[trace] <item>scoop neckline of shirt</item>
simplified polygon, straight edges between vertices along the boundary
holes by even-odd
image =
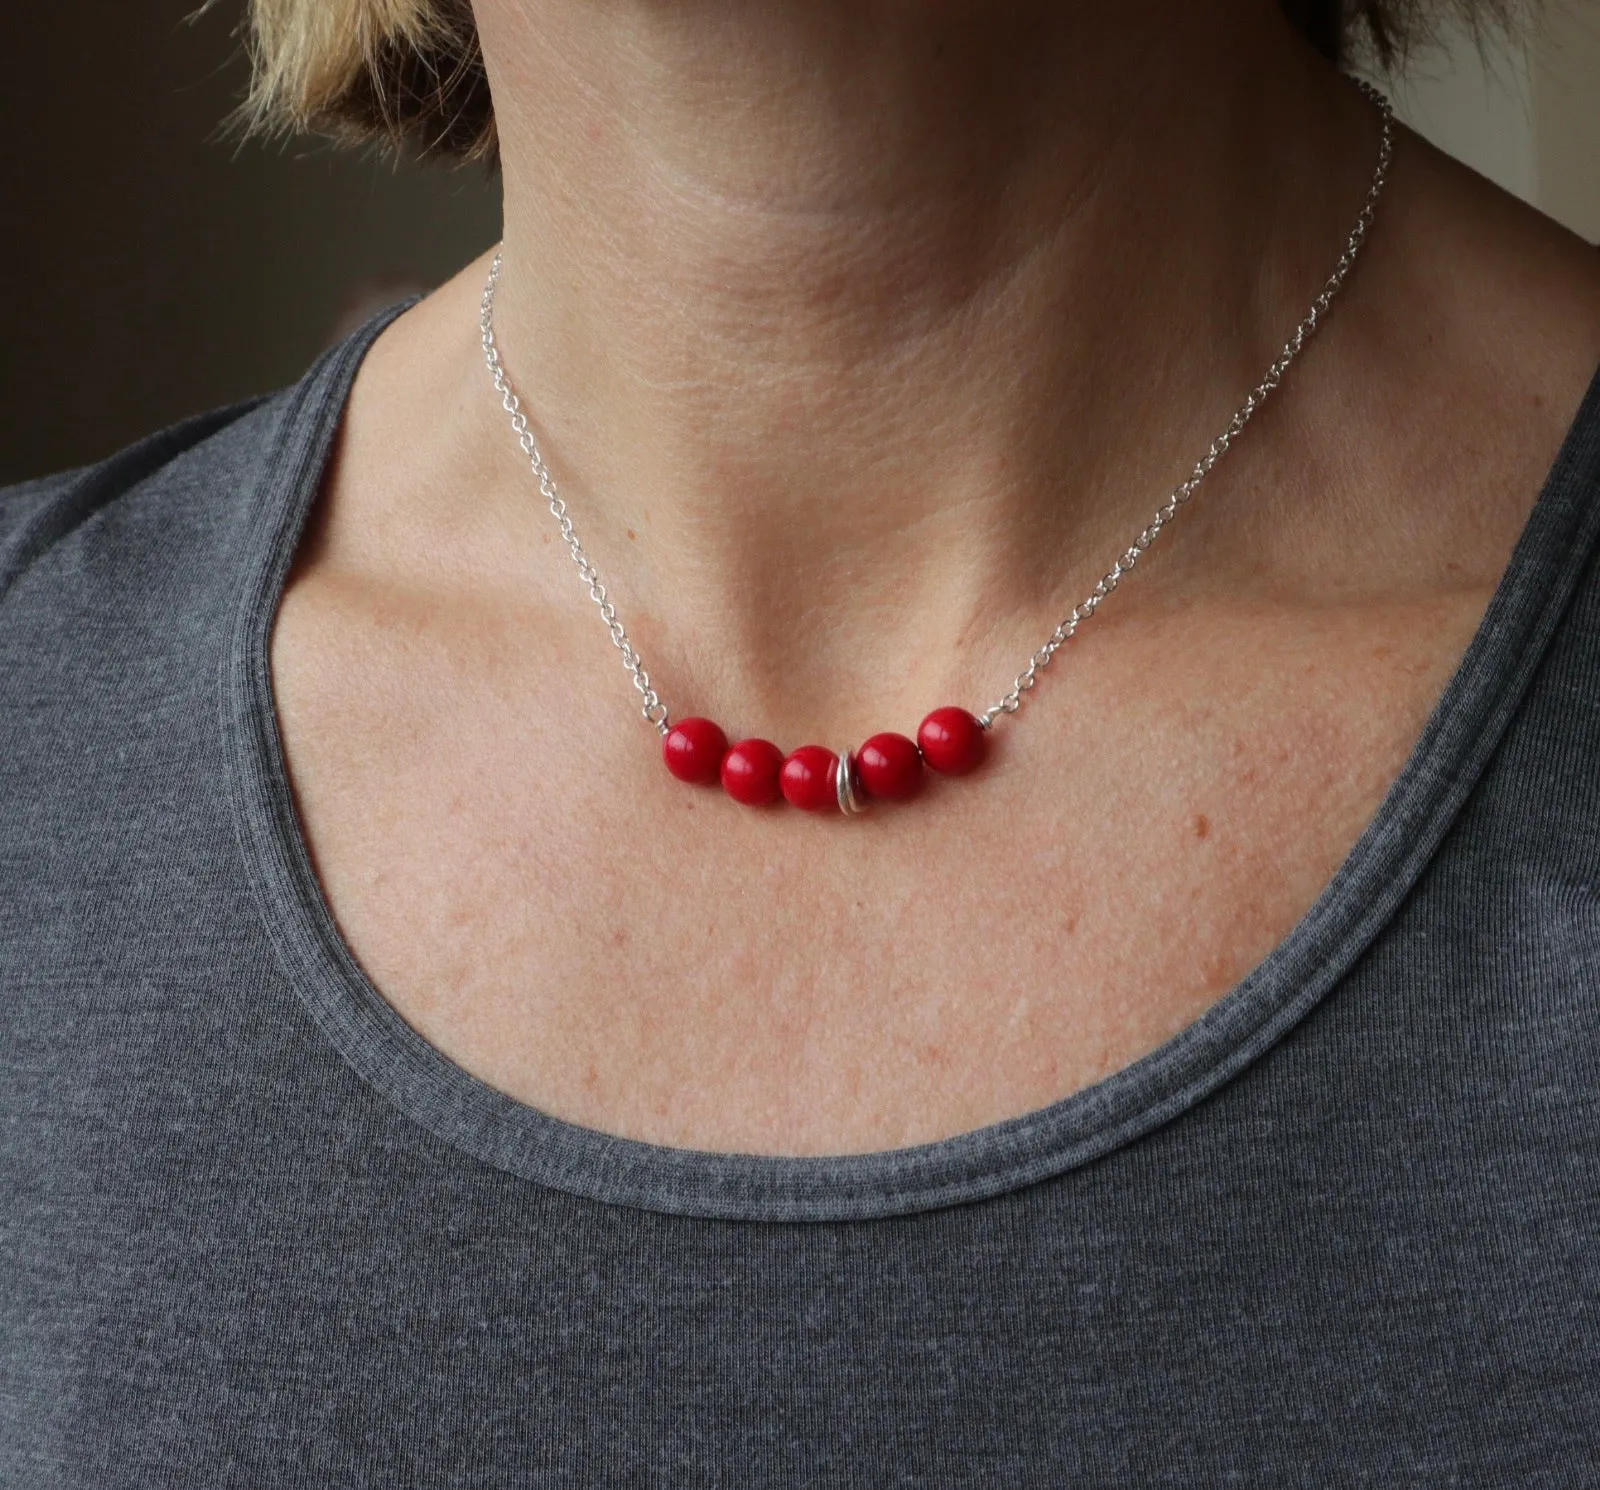
[[[410,1120],[465,1155],[531,1182],[606,1204],[708,1219],[804,1222],[876,1219],[977,1202],[1065,1174],[1174,1119],[1259,1059],[1328,995],[1392,917],[1432,858],[1514,715],[1600,532],[1600,502],[1583,498],[1600,480],[1600,368],[1595,374],[1542,486],[1479,627],[1401,771],[1367,827],[1313,905],[1268,956],[1194,1023],[1142,1058],[1096,1084],[1029,1113],[932,1143],[856,1155],[781,1157],[672,1148],[577,1125],[522,1103],[466,1072],[411,1028],[371,983],[341,936],[314,870],[292,798],[271,687],[268,644],[284,582],[321,480],[356,370],[375,337],[416,297],[388,308],[328,352],[285,394],[255,489],[245,577],[224,649],[220,678],[224,748],[242,855],[258,907],[297,994],[323,1033],[358,1075]]]

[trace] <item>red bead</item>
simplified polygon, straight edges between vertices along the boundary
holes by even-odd
[[[738,742],[724,755],[721,766],[721,781],[728,794],[742,804],[753,806],[765,805],[779,800],[781,795],[780,777],[784,764],[784,754],[771,742],[759,737]]]
[[[714,784],[719,780],[723,758],[728,748],[727,736],[720,727],[708,719],[692,717],[679,722],[670,729],[663,742],[663,753],[666,765],[676,778],[692,784],[705,785]]]
[[[923,757],[930,768],[946,775],[959,776],[973,771],[984,758],[987,743],[985,730],[977,718],[963,709],[951,706],[935,710],[926,717],[919,728],[918,741]]]
[[[858,776],[868,795],[883,800],[904,800],[917,794],[922,782],[922,759],[916,743],[898,733],[886,732],[875,735],[862,744],[856,754]]]
[[[795,750],[783,764],[780,779],[783,796],[793,805],[811,811],[838,811],[837,776],[839,760],[836,754],[822,746],[808,745]]]

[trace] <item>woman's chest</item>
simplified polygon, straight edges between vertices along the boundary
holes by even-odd
[[[1177,666],[1160,627],[1053,674],[1020,714],[999,723],[990,760],[974,777],[935,783],[917,800],[850,819],[750,808],[668,777],[650,735],[622,706],[574,721],[547,679],[531,674],[518,689],[454,651],[372,642],[348,616],[336,627],[306,625],[314,599],[286,605],[274,654],[280,712],[302,821],[339,928],[375,986],[422,1035],[467,1069],[522,1101],[580,1124],[651,1141],[714,1150],[799,1154],[874,1150],[943,1138],[1047,1105],[1128,1065],[1195,1021],[1280,943],[1324,890],[1393,783],[1467,641],[1483,602],[1312,617],[1296,628],[1271,615],[1229,617]],[[367,686],[320,687],[358,674],[340,647],[361,653]]]

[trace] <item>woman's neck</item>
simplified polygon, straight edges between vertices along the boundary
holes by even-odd
[[[1109,564],[1264,370],[1332,265],[1359,204],[1377,133],[1361,104],[1297,39],[1269,0],[1108,4],[877,0],[482,0],[477,8],[499,119],[505,182],[505,269],[495,317],[507,364],[602,573],[686,647],[703,644],[705,675],[744,688],[847,676],[868,637],[876,660],[905,645],[947,651],[1012,618],[1055,620],[1050,608]]]

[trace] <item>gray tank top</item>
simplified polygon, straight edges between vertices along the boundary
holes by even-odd
[[[1030,1115],[927,1146],[846,1158],[775,1159],[659,1148],[563,1123],[481,1085],[417,1036],[373,989],[336,932],[293,812],[268,686],[268,628],[353,373],[381,317],[279,394],[178,425],[95,467],[0,492],[0,1484],[11,1488],[571,1486],[794,1487],[1600,1486],[1600,376],[1571,430],[1475,640],[1376,817],[1308,915],[1201,1021],[1117,1076]]]

